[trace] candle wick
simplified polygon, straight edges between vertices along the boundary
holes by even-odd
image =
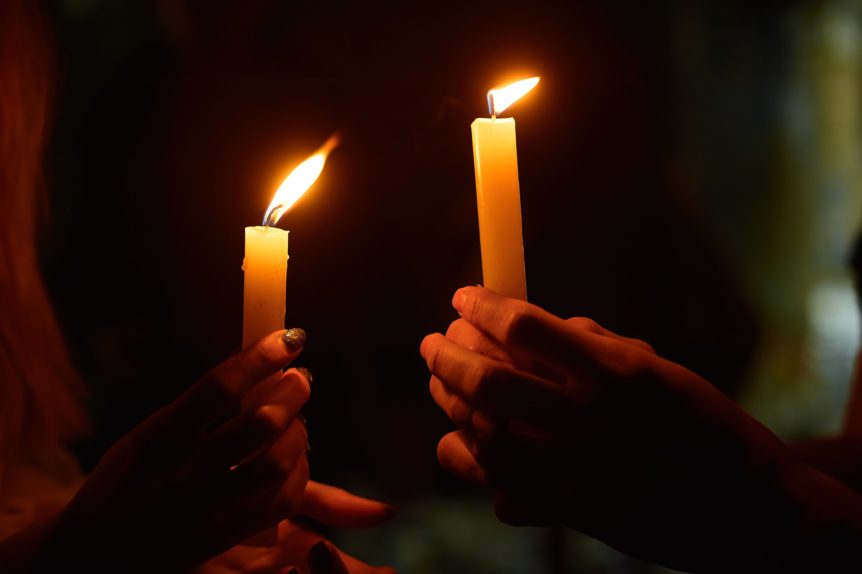
[[[262,225],[266,228],[273,226],[280,215],[280,213],[278,217],[277,214],[278,210],[282,208],[284,204],[278,204],[270,207],[267,211],[264,216]]]
[[[493,91],[489,91],[487,95],[489,113],[492,117],[492,119],[496,119],[496,112],[494,102],[494,98]]]

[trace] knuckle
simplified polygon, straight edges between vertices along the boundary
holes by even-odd
[[[238,386],[234,377],[231,371],[225,368],[213,373],[208,377],[207,392],[212,402],[216,404],[231,404],[240,400],[241,396],[236,389]]]
[[[463,317],[470,319],[471,318],[480,316],[484,300],[483,296],[473,290],[469,290],[470,292],[465,298],[461,313]]]
[[[256,366],[263,370],[271,370],[280,365],[281,354],[276,351],[274,345],[268,344],[268,340],[264,339],[256,345],[252,354],[252,359]]]
[[[604,329],[594,320],[587,317],[578,316],[569,318],[566,322],[576,329],[596,334],[604,334]]]
[[[453,423],[463,428],[472,426],[473,409],[468,404],[458,397],[454,397],[450,406],[450,417]]]
[[[295,460],[284,457],[272,452],[268,452],[263,456],[261,460],[263,475],[271,480],[281,481],[290,475],[295,465]]]
[[[647,342],[643,340],[639,339],[631,339],[631,342],[645,351],[655,355],[656,353],[655,349]]]
[[[289,517],[298,513],[301,506],[301,498],[294,492],[295,488],[285,486],[277,498],[275,505],[276,512],[282,517]]]
[[[505,313],[503,321],[503,330],[502,334],[504,342],[511,343],[516,342],[524,337],[525,333],[533,323],[535,321],[535,317],[531,307],[527,302],[519,301],[513,303]]]
[[[582,328],[592,333],[597,334],[603,334],[603,328],[594,320],[590,318],[586,317],[582,317],[581,320]]]
[[[643,350],[632,346],[626,346],[618,349],[616,353],[611,357],[611,367],[615,375],[621,379],[626,380],[639,380],[648,378],[650,371],[650,363],[644,359],[648,356],[644,354]]]
[[[488,361],[477,361],[470,367],[467,377],[467,382],[473,396],[477,402],[483,402],[490,398],[499,377],[498,368]]]
[[[270,405],[264,405],[255,410],[250,416],[249,423],[254,430],[264,436],[273,436],[282,430],[284,424],[283,419],[283,414],[277,407]]]

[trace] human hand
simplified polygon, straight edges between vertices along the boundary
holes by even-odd
[[[630,554],[682,569],[712,567],[749,555],[774,556],[789,538],[782,521],[792,522],[798,509],[786,481],[810,485],[821,480],[791,456],[781,441],[699,376],[656,355],[647,344],[615,335],[583,317],[566,321],[526,302],[503,298],[484,288],[470,287],[457,291],[452,304],[463,317],[452,324],[446,335],[428,335],[420,349],[432,373],[430,387],[433,398],[461,430],[444,436],[437,449],[441,465],[463,478],[491,486],[496,496],[495,508],[501,520],[514,524],[565,524],[598,538]]]
[[[391,508],[379,502],[359,497],[331,486],[309,481],[301,511],[302,517],[282,521],[278,526],[278,538],[276,544],[270,547],[238,545],[209,561],[195,570],[196,574],[392,574],[394,570],[387,568],[372,567],[342,552],[304,523],[302,516],[321,524],[339,527],[368,527],[380,524],[391,516]]]
[[[71,503],[61,513],[35,570],[44,571],[117,571],[119,565],[123,571],[184,571],[300,511],[308,477],[306,426],[296,415],[309,397],[310,387],[304,375],[295,369],[274,377],[300,353],[305,337],[301,329],[271,334],[212,370],[175,401],[154,414],[117,442],[106,454]]]

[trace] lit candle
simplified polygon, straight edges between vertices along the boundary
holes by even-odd
[[[241,347],[245,348],[269,333],[283,328],[286,305],[286,278],[288,259],[288,231],[273,227],[278,221],[319,177],[329,153],[338,143],[337,137],[333,136],[314,154],[304,161],[291,172],[278,189],[264,217],[263,225],[245,228],[245,256],[243,264],[244,278],[243,339]]]
[[[527,299],[516,144],[515,122],[513,118],[496,118],[502,112],[537,85],[540,78],[536,77],[516,82],[502,88],[490,90],[488,96],[490,119],[480,118],[472,123],[472,135],[484,286],[502,295],[523,300]]]
[[[246,348],[253,343],[271,332],[283,329],[286,306],[286,279],[288,259],[288,231],[273,227],[279,220],[311,186],[319,178],[329,153],[338,143],[338,136],[332,136],[318,151],[300,164],[290,173],[277,190],[264,216],[263,225],[245,228],[245,255],[243,263],[244,279],[243,333],[242,349]],[[262,547],[273,547],[277,541],[277,527],[260,533],[245,542],[248,546]],[[243,401],[243,407],[255,403],[255,395],[253,390]],[[282,373],[275,373],[268,380],[280,378]]]

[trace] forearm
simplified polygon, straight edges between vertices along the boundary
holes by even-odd
[[[844,436],[819,438],[791,444],[790,448],[794,454],[815,468],[840,481],[857,492],[862,493],[862,438],[856,438]]]
[[[752,509],[752,517],[742,529],[749,533],[750,539],[741,553],[729,552],[729,562],[709,570],[717,572],[751,573],[774,572],[819,572],[824,573],[862,571],[862,497],[842,483],[797,459],[784,466],[777,477],[774,495],[765,500],[763,505]]]

